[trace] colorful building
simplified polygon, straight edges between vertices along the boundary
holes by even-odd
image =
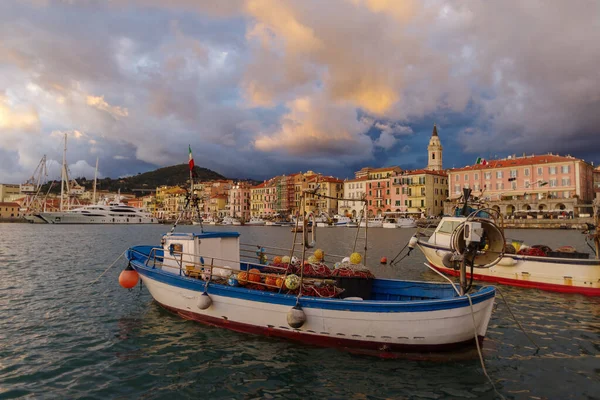
[[[19,212],[20,206],[17,202],[0,202],[0,218],[5,219],[16,219],[21,217],[20,210]]]
[[[365,198],[365,193],[367,186],[368,176],[363,176],[362,178],[349,180],[345,180],[343,184],[343,196],[344,200],[338,202],[338,214],[345,216],[349,215],[355,218],[361,215],[361,211],[363,210],[364,202],[360,201],[352,201],[353,199],[358,200]]]
[[[250,220],[250,209],[251,205],[250,200],[250,185],[245,182],[239,182],[234,184],[229,191],[229,216],[245,221]]]
[[[394,211],[398,211],[398,206],[400,203],[400,210],[404,212],[418,213],[426,217],[433,216],[438,216],[444,214],[444,202],[448,197],[448,177],[444,171],[424,169],[407,171],[392,179],[392,188],[393,193],[392,200]]]
[[[579,213],[579,209],[592,201],[594,197],[593,166],[585,161],[570,156],[550,155],[537,155],[517,157],[511,156],[504,159],[488,161],[486,165],[478,164],[448,171],[450,199],[457,199],[461,196],[463,187],[473,189],[472,195],[486,200],[495,208],[507,216],[519,211],[562,211]]]

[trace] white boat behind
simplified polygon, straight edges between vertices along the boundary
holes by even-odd
[[[364,221],[364,220],[360,222],[360,227],[364,227],[363,228],[368,226],[370,228],[379,228],[383,227],[383,223],[384,221],[383,217],[373,217],[375,218],[370,218],[366,221]]]
[[[266,223],[266,221],[261,218],[257,217],[252,217],[250,220],[245,223],[245,225],[256,226],[264,226]]]
[[[593,296],[600,296],[600,259],[589,259],[587,253],[571,253],[532,251],[528,253],[538,255],[514,254],[505,253],[501,260],[494,266],[490,268],[474,268],[472,279],[520,287],[532,288],[565,293],[578,293]],[[466,217],[444,217],[430,237],[418,235],[418,246],[425,256],[432,267],[448,275],[457,275],[457,271],[449,267],[445,261],[451,253],[450,243],[453,232],[465,222]]]

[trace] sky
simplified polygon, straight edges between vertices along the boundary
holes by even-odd
[[[44,153],[48,158],[50,178],[60,177],[64,133],[68,134],[67,155],[71,175],[93,178],[97,157],[100,176],[117,178],[186,162],[190,144],[197,164],[229,177],[262,179],[281,174],[310,170],[344,178],[363,167],[397,165],[405,169],[423,168],[427,163],[427,145],[435,122],[442,143],[445,169],[473,164],[478,156],[489,159],[511,155],[554,153],[574,156],[600,164],[600,2],[596,0],[472,0],[468,1],[446,0],[97,0],[4,0],[0,2],[0,183],[19,183],[31,176]]]

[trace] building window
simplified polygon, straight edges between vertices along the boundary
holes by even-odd
[[[525,188],[529,188],[530,186],[530,182],[531,181],[527,180],[523,183],[525,184]]]
[[[396,195],[399,195],[400,194],[399,190],[400,192],[400,188],[396,188]]]
[[[500,190],[504,189],[503,184],[502,182],[497,182],[496,185],[496,190]]]
[[[468,174],[465,174],[464,176],[464,180],[467,181],[468,181]]]
[[[525,168],[524,170],[524,174],[525,176],[529,176],[530,171],[529,168]]]
[[[491,172],[485,172],[485,176],[484,174],[485,180],[490,180],[491,178]]]
[[[517,184],[514,180],[512,183],[511,181],[511,188],[512,190],[516,190],[517,188]]]
[[[562,178],[561,182],[562,186],[569,186],[571,185],[570,178]]]
[[[459,181],[459,176],[458,173],[455,177],[455,181]]]
[[[497,171],[496,174],[497,179],[499,179],[503,178],[503,171]]]
[[[454,191],[456,194],[460,194],[460,185],[454,185]]]
[[[557,179],[550,179],[549,182],[549,186],[552,187],[556,187],[557,185]]]
[[[433,151],[432,155],[432,159],[435,160],[435,154]]]
[[[550,167],[548,167],[548,170],[549,174],[554,175],[556,174],[556,167],[554,166]]]
[[[564,173],[569,173],[570,171],[570,166],[568,165],[563,165],[565,166],[561,166],[561,172]]]
[[[479,178],[479,174],[478,173],[474,173],[474,180],[478,180]]]
[[[569,191],[565,191],[564,194],[564,198],[570,198],[570,193]]]
[[[400,200],[396,200],[395,202],[395,206],[401,206],[401,201]]]
[[[421,207],[424,207],[425,204],[423,203],[425,202],[422,198],[421,203]]]
[[[475,184],[474,186],[474,190],[476,191],[480,191],[480,186],[479,184]]]
[[[517,171],[515,168],[514,170],[510,170],[510,178],[516,178],[517,176]]]

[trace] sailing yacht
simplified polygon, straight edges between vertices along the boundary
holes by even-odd
[[[66,159],[67,137],[65,133],[64,143],[62,173],[61,174],[61,196],[60,211],[56,212],[41,212],[35,216],[50,224],[145,224],[158,223],[158,219],[153,217],[148,213],[140,209],[122,203],[119,194],[112,203],[106,201],[95,204],[70,209],[70,196],[73,192],[69,179]],[[96,193],[96,187],[98,164],[98,159],[96,162],[96,174],[94,178],[94,193],[92,203],[95,203]]]

